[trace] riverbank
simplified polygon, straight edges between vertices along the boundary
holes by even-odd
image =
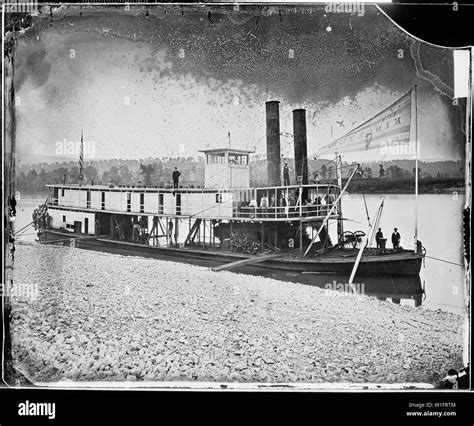
[[[359,178],[351,181],[348,188],[348,192],[353,193],[378,194],[413,194],[415,190],[415,183],[413,178],[409,179],[372,178],[364,179]],[[419,194],[441,194],[457,192],[458,193],[464,193],[465,189],[464,180],[460,178],[419,178],[418,189]]]
[[[365,383],[399,383],[403,382],[436,383],[448,370],[462,365],[462,318],[455,314],[397,305],[362,296],[344,294],[309,286],[226,272],[215,273],[203,267],[135,257],[126,257],[71,248],[18,244],[15,254],[14,282],[29,290],[30,297],[13,297],[11,326],[14,363],[32,382],[53,382],[63,379],[82,381],[179,381],[183,380],[208,381],[331,383],[338,382]]]

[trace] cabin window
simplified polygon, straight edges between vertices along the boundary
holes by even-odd
[[[159,193],[158,198],[158,214],[163,214],[164,210],[163,208],[164,200],[164,195],[161,193]]]
[[[145,195],[144,193],[140,193],[140,213],[144,213],[144,195]]]
[[[62,222],[65,223],[66,221],[66,217],[64,214],[62,217]]]
[[[248,165],[248,155],[236,154],[229,154],[229,164],[242,165]]]
[[[208,154],[207,157],[207,164],[224,164],[225,162],[225,153],[219,153],[217,154]]]
[[[126,194],[127,198],[127,212],[131,212],[131,193],[127,192]]]
[[[216,203],[222,203],[222,195],[221,193],[217,193],[216,196]]]
[[[87,190],[87,201],[86,205],[88,209],[89,208],[91,207],[91,191],[89,190]]]
[[[102,191],[101,194],[101,209],[104,210],[105,210],[105,192]]]
[[[176,195],[176,215],[181,215],[181,195],[182,194],[178,193]]]
[[[63,187],[61,190],[61,196],[64,197],[65,195],[65,191]]]

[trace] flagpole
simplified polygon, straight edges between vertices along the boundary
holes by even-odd
[[[419,175],[418,168],[418,159],[419,153],[417,125],[418,100],[417,89],[417,84],[414,87],[414,94],[415,100],[414,104],[415,112],[415,231],[414,236],[415,252],[417,251],[418,231],[418,173]]]

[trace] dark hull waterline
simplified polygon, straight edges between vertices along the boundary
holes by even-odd
[[[80,248],[119,254],[150,257],[158,259],[190,263],[196,263],[212,267],[246,259],[253,256],[199,247],[161,247],[139,244],[99,237],[88,237],[51,230],[43,230],[40,234],[40,242],[45,243],[62,243]],[[322,256],[302,258],[292,257],[283,255],[279,259],[271,258],[252,265],[254,267],[299,273],[344,274],[350,274],[354,265],[357,254],[356,250],[333,251]],[[423,257],[421,253],[406,250],[395,253],[363,256],[357,271],[357,275],[418,275],[421,269]]]

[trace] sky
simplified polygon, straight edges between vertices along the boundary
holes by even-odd
[[[265,100],[280,100],[282,155],[293,156],[292,110],[299,107],[307,110],[308,152],[311,156],[320,147],[377,113],[415,85],[419,86],[419,130],[422,159],[457,159],[463,156],[459,109],[429,82],[418,77],[410,51],[413,40],[374,7],[366,6],[364,16],[346,13],[327,13],[322,6],[307,9],[270,9],[259,17],[254,7],[234,11],[232,7],[196,10],[151,8],[147,17],[144,8],[125,11],[121,8],[83,7],[81,16],[77,7],[61,7],[51,22],[48,13],[37,17],[32,27],[19,38],[15,59],[16,73],[17,152],[19,162],[59,161],[78,152],[67,152],[66,143],[79,141],[83,130],[87,159],[138,158],[173,156],[197,156],[200,149],[227,146],[229,131],[232,147],[254,149],[261,154],[265,154]],[[420,55],[424,67],[452,88],[452,50],[421,44]]]

